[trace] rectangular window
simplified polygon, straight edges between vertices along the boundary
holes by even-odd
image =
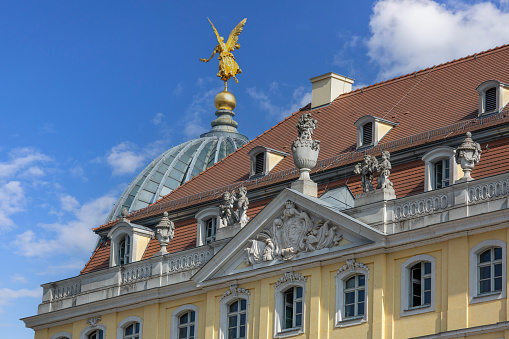
[[[410,268],[410,273],[411,281],[410,292],[411,296],[410,301],[410,307],[414,307],[427,306],[431,305],[431,262],[419,262]]]
[[[303,308],[303,291],[302,287],[292,287],[284,292],[284,323],[283,329],[287,329],[298,328],[302,326]]]
[[[217,219],[218,218],[214,217],[206,221],[205,234],[206,235],[205,240],[205,244],[209,244],[216,240],[217,224]]]
[[[499,247],[494,247],[484,251],[478,255],[478,274],[479,290],[479,294],[484,294],[502,291],[502,249]]]
[[[434,189],[437,189],[449,186],[450,182],[450,164],[449,159],[443,159],[441,160],[440,160],[434,164]]]
[[[356,275],[344,281],[344,319],[356,317],[364,316],[365,312],[365,275],[359,274],[361,275]]]

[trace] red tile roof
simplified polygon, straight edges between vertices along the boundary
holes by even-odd
[[[80,273],[81,274],[87,273],[107,268],[109,267],[110,249],[110,239],[101,243],[96,249],[88,262]]]

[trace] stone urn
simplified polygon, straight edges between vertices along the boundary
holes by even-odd
[[[320,141],[316,140],[312,140],[311,135],[312,137],[313,132],[317,127],[317,120],[311,118],[311,113],[303,114],[297,123],[298,133],[299,131],[297,140],[292,143],[292,153],[295,166],[300,169],[300,176],[299,180],[310,180],[309,172],[315,167],[318,158]]]
[[[471,173],[477,163],[480,161],[481,153],[482,152],[479,143],[474,142],[471,138],[471,133],[467,131],[466,137],[462,143],[455,151],[455,155],[456,163],[460,165],[465,175],[457,182],[463,182],[473,180]]]
[[[319,141],[314,140],[301,142],[298,140],[293,142],[292,149],[292,153],[295,166],[300,170],[300,176],[299,180],[311,180],[309,174],[309,173],[316,165],[319,152]]]
[[[170,242],[174,235],[174,228],[175,230],[174,224],[168,217],[168,213],[165,211],[162,218],[156,227],[156,238],[160,245],[160,251],[153,255],[156,256],[162,255],[168,253],[166,247]]]

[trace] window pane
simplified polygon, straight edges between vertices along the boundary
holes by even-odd
[[[139,323],[136,323],[136,328],[135,333],[138,334],[139,333],[139,329],[140,325]]]
[[[349,292],[345,293],[345,304],[351,304],[355,303],[355,292]]]
[[[179,331],[179,339],[183,339],[187,338],[187,329],[185,326],[184,328],[180,328]]]
[[[364,315],[364,304],[365,306],[364,302],[360,303],[358,305],[358,314],[356,315]]]
[[[364,300],[364,290],[358,290],[357,293],[357,298],[358,302],[363,302]]]
[[[365,276],[363,275],[359,275],[358,278],[358,286],[364,286],[365,284]]]
[[[129,335],[133,334],[133,331],[134,327],[132,323],[130,326],[129,324],[129,326],[125,328],[125,335]]]
[[[502,264],[498,264],[494,265],[494,277],[501,277],[502,275]]]
[[[229,311],[231,313],[237,312],[238,310],[238,301],[233,302],[235,303],[230,304]]]
[[[428,278],[424,279],[424,290],[426,291],[431,290],[431,278]]]
[[[229,338],[233,339],[237,337],[236,334],[236,328],[230,328],[229,331]]]
[[[427,274],[431,274],[431,263],[427,262],[424,265],[424,274],[427,275]]]
[[[354,315],[355,307],[352,303],[352,305],[345,305],[345,317],[353,317]]]
[[[191,318],[190,316],[191,319],[191,322],[195,322],[195,311],[191,311],[190,314]]]
[[[298,314],[297,316],[296,314],[296,325],[294,326],[299,327],[300,327],[302,322],[302,314]]]
[[[479,257],[480,259],[480,263],[487,262],[489,262],[491,259],[491,251],[489,250],[484,251],[486,252],[481,253]]]
[[[296,314],[301,314],[302,312],[302,302],[297,302],[296,305]]]
[[[494,260],[498,260],[502,259],[502,249],[499,247],[495,247],[494,250]]]
[[[296,288],[297,292],[296,290],[296,296],[297,294],[296,298],[302,298],[302,288],[300,287],[298,287]]]
[[[246,310],[247,306],[247,301],[244,299],[242,299],[241,302],[241,310]]]
[[[237,317],[235,314],[234,316],[230,316],[229,319],[229,327],[236,327],[237,325]]]
[[[418,295],[413,295],[412,300],[412,306],[420,306],[421,304],[421,298],[420,294]]]
[[[418,280],[422,279],[421,278],[421,270],[420,265],[419,263],[418,267],[416,267],[412,268],[412,278]]]
[[[489,279],[491,275],[491,267],[489,266],[479,267],[480,278],[481,280],[485,279]]]
[[[354,288],[355,286],[355,277],[353,277],[349,279],[345,282],[345,289],[347,289]]]
[[[241,314],[240,317],[240,325],[245,325],[246,323],[246,314]]]
[[[496,278],[495,277],[494,286],[494,291],[501,291],[502,289],[502,278],[500,277]]]
[[[180,324],[184,324],[188,323],[188,313],[186,313],[181,316],[180,317]]]
[[[240,333],[239,338],[245,338],[246,336],[246,326],[241,326],[240,329]]]
[[[431,291],[426,291],[424,294],[424,304],[428,305],[431,304]]]
[[[488,279],[489,280],[484,280],[480,282],[480,293],[484,293],[489,292],[491,291],[490,280]]]
[[[193,325],[190,326],[190,332],[189,330],[190,334],[190,338],[194,338],[195,334],[195,326]]]

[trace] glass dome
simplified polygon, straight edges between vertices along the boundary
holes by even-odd
[[[248,138],[236,131],[237,124],[232,118],[235,114],[230,110],[219,109],[215,114],[219,117],[212,122],[212,130],[195,139],[174,147],[166,151],[150,163],[129,185],[115,204],[108,216],[106,222],[118,219],[123,208],[127,208],[128,212],[133,212],[145,207],[166,195],[207,168],[229,155],[242,146],[249,142]]]

